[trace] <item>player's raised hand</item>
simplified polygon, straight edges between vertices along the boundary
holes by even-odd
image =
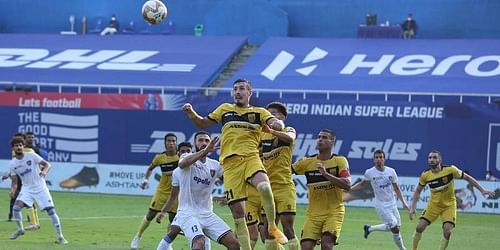
[[[262,132],[263,132],[267,133],[272,134],[272,129],[268,126],[270,125],[264,124],[262,127]]]
[[[188,114],[193,112],[193,108],[191,104],[189,103],[185,103],[182,108],[182,109],[185,113],[189,113]]]
[[[217,146],[220,140],[221,139],[217,136],[216,136],[212,138],[206,148],[207,152],[215,152],[213,151],[217,150]]]
[[[272,129],[280,131],[283,130],[285,126],[283,121],[279,120],[280,119],[275,119],[270,125],[270,126]]]

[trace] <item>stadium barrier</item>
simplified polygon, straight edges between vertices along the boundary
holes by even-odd
[[[153,195],[156,187],[159,182],[160,172],[157,167],[150,179],[150,184],[148,188],[144,190],[140,189],[140,184],[144,176],[147,166],[143,165],[90,164],[66,163],[52,163],[52,169],[46,179],[50,190],[54,191],[95,193],[141,195]],[[500,193],[495,197],[488,199],[482,196],[478,190],[473,190],[464,180],[455,180],[455,194],[457,198],[457,205],[459,211],[466,212],[491,213],[500,214]],[[357,192],[352,192],[345,196],[350,197],[350,201],[346,202],[346,206],[353,206],[370,207],[374,206],[373,199],[373,192],[370,192],[370,187],[368,184],[365,188]],[[404,198],[409,204],[418,183],[418,177],[399,177],[399,183]],[[297,204],[307,204],[307,186],[305,176],[294,176],[293,177],[296,186],[297,200]],[[420,199],[417,204],[417,208],[424,209],[430,197],[429,189],[426,187],[423,191]],[[480,183],[485,189],[500,191],[500,182],[494,182],[480,181]],[[217,183],[212,193],[215,196],[224,196],[223,183]],[[10,181],[0,182],[0,188],[10,188]],[[352,178],[353,182],[359,181],[362,176],[353,174]],[[0,160],[0,166],[8,166],[8,160]],[[401,204],[399,201],[398,205],[401,209]]]

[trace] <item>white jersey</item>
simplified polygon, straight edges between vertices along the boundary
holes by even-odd
[[[179,187],[180,190],[178,199],[179,203],[177,213],[180,214],[208,214],[213,213],[212,208],[213,208],[212,201],[212,192],[214,184],[217,178],[222,176],[223,172],[222,168],[219,162],[207,157],[205,163],[204,163],[199,160],[185,168],[177,168],[173,171],[172,186]],[[190,154],[182,154],[181,159],[185,157]]]
[[[395,183],[397,184],[397,177],[396,173],[394,169],[386,166],[384,167],[384,171],[378,170],[375,166],[366,170],[364,176],[366,180],[370,181],[372,187],[374,191],[375,199],[375,204],[382,206],[391,206],[396,205],[396,201],[393,186],[392,184]]]
[[[47,189],[45,179],[40,176],[41,170],[39,164],[43,159],[37,154],[33,152],[24,152],[24,155],[22,159],[18,159],[14,157],[9,163],[9,167],[11,175],[17,175],[21,178],[22,184],[22,188],[34,192],[39,191],[45,189]]]

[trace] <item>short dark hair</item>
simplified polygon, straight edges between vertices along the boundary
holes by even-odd
[[[196,144],[196,138],[200,135],[206,135],[210,137],[210,134],[206,131],[201,130],[201,131],[196,132],[193,139],[195,144]]]
[[[279,102],[270,102],[266,107],[266,109],[272,108],[276,109],[286,117],[287,115],[287,109],[285,105],[283,103]]]
[[[23,138],[19,136],[14,136],[10,141],[11,148],[12,147],[14,147],[14,145],[19,143],[23,144],[23,146],[25,145],[25,141],[24,138]]]
[[[332,140],[336,140],[336,134],[333,130],[329,129],[323,129],[319,132],[325,132],[330,134]]]
[[[439,158],[442,159],[442,155],[441,152],[435,149],[429,152],[432,153],[438,154]]]
[[[377,154],[382,154],[385,160],[385,152],[381,149],[377,149],[374,153],[373,155],[375,156]]]
[[[32,132],[30,131],[25,133],[26,136],[31,135],[36,135]]]
[[[250,80],[242,78],[238,78],[240,79],[235,80],[233,84],[233,86],[238,83],[247,83],[247,84],[250,90],[251,88],[252,90],[252,84]]]
[[[177,136],[173,133],[167,133],[164,137],[164,141],[168,140],[167,139],[167,137],[174,137],[177,141]]]
[[[24,139],[26,138],[24,137],[26,137],[24,133],[20,132],[18,132],[14,134],[14,137],[20,137]]]
[[[188,147],[192,149],[192,144],[190,142],[186,141],[184,142],[179,143],[177,148],[179,151],[181,147]]]

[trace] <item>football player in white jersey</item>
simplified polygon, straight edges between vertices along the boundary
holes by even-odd
[[[38,206],[47,212],[55,228],[57,235],[56,243],[61,244],[66,244],[68,243],[64,237],[62,231],[59,218],[55,210],[53,200],[49,191],[46,185],[45,179],[51,167],[49,163],[41,158],[39,155],[33,152],[24,152],[24,148],[25,142],[23,138],[15,137],[9,142],[16,156],[9,162],[9,167],[11,174],[12,183],[11,188],[11,193],[16,190],[17,184],[17,180],[15,176],[19,176],[23,184],[18,196],[13,207],[14,219],[16,223],[17,229],[9,238],[13,240],[26,233],[22,221],[21,209],[24,207],[32,207],[35,201]]]
[[[218,161],[208,158],[207,155],[216,150],[216,145],[219,141],[218,136],[212,140],[207,132],[201,131],[196,133],[194,138],[195,142],[196,152],[182,155],[177,168],[173,173],[172,187],[179,187],[178,208],[177,213],[171,226],[181,228],[189,241],[192,249],[206,249],[206,239],[205,234],[209,238],[223,245],[228,249],[240,250],[240,245],[238,240],[227,224],[218,216],[213,212],[212,197],[212,193],[213,187],[217,179],[222,176],[223,171],[221,166]],[[163,208],[161,213],[158,215],[157,220],[161,220],[165,215],[164,211],[168,211],[169,207],[173,204],[176,197],[172,195]],[[168,234],[160,241],[157,250],[169,249],[171,240]]]
[[[373,189],[375,197],[374,201],[376,210],[383,223],[378,225],[364,225],[364,237],[367,238],[370,233],[374,231],[391,231],[393,234],[393,240],[400,250],[406,249],[403,243],[400,231],[401,221],[399,212],[397,207],[395,195],[401,200],[403,208],[409,210],[408,206],[403,197],[400,189],[398,183],[397,175],[394,169],[385,165],[385,153],[381,150],[376,150],[374,153],[373,159],[375,166],[365,170],[364,179],[352,186],[351,190],[355,190],[361,188],[366,182],[370,182]]]

